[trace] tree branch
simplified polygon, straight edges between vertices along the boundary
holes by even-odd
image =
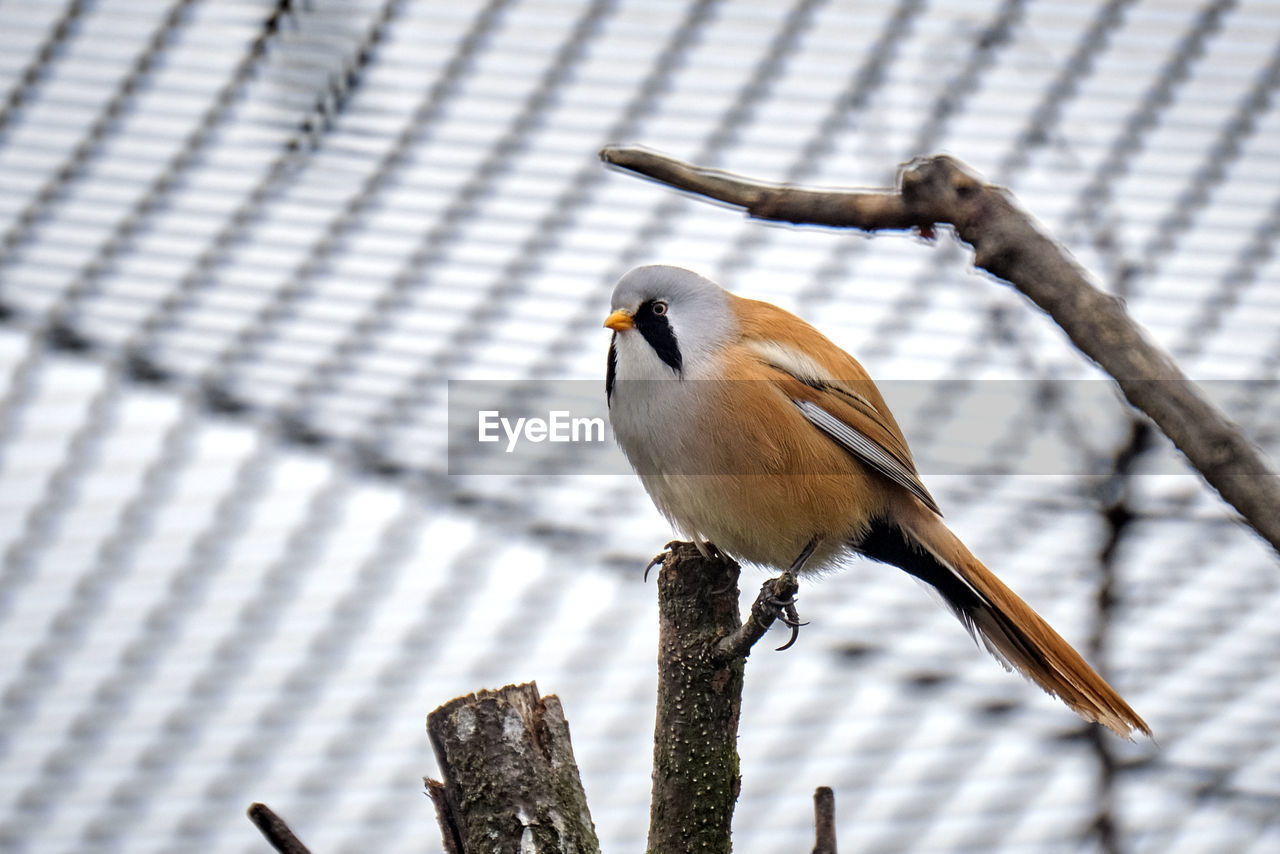
[[[726,658],[717,652],[718,641],[738,628],[738,565],[729,559],[703,557],[690,542],[670,542],[658,576],[659,612],[659,673],[648,852],[697,852],[729,854],[732,813],[740,787],[739,760],[736,746],[745,661],[743,657]]]
[[[1045,235],[1004,189],[985,183],[959,161],[944,155],[914,159],[900,170],[897,190],[810,190],[765,183],[723,171],[697,167],[645,148],[609,146],[600,152],[603,162],[685,191],[744,209],[751,217],[794,223],[854,228],[867,231],[917,229],[928,234],[937,223],[953,225],[958,238],[974,247],[974,265],[1009,283],[1052,317],[1080,350],[1114,378],[1128,401],[1151,418],[1202,476],[1280,554],[1280,478],[1237,427],[1180,370],[1169,355],[1149,341],[1128,314],[1122,300],[1097,289],[1071,255]]]
[[[263,836],[280,854],[309,854],[309,850],[296,836],[282,819],[263,803],[255,802],[247,809],[247,815]]]
[[[814,796],[815,820],[815,844],[812,854],[837,854],[837,840],[835,822],[835,806],[833,789],[825,786],[816,788]]]
[[[900,194],[892,191],[815,190],[761,182],[721,170],[695,166],[643,147],[610,147],[601,150],[600,156],[605,163],[643,176],[687,192],[743,208],[753,218],[803,224],[857,228],[862,230],[907,229],[921,225]]]

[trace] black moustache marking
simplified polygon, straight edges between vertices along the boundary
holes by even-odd
[[[606,371],[606,397],[607,403],[611,403],[611,399],[616,377],[617,363],[617,351],[616,347],[617,333],[614,331],[611,341],[608,352]]]
[[[679,374],[682,369],[682,357],[675,334],[665,314],[657,314],[653,308],[662,301],[651,299],[641,304],[634,320],[636,328],[663,362]]]

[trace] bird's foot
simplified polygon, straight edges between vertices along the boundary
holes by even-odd
[[[711,542],[695,539],[691,541],[702,557],[710,561],[725,563],[731,559]],[[643,578],[647,582],[649,573],[654,567],[659,566],[672,554],[675,546],[683,544],[683,541],[674,540],[667,543],[662,551],[656,555],[645,567]],[[729,585],[722,589],[710,592],[714,594],[720,594],[728,591],[733,586],[732,580]]]
[[[791,638],[778,650],[786,650],[796,642],[800,627],[807,624],[800,621],[795,605],[795,596],[799,585],[791,572],[784,572],[781,576],[769,580],[764,583],[751,607],[747,620],[731,635],[721,639],[718,645],[719,655],[725,658],[744,657],[749,654],[752,647],[777,620],[791,628]]]
[[[762,589],[761,596],[765,596],[766,590],[770,591],[766,604],[774,610],[773,619],[781,622],[792,630],[790,636],[785,644],[777,648],[777,651],[783,651],[790,648],[797,641],[800,628],[809,624],[800,620],[795,602],[798,585],[793,575],[789,571],[777,578],[769,580]]]

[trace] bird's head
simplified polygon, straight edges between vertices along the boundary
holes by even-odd
[[[691,271],[674,266],[651,265],[634,268],[619,280],[612,295],[611,312],[603,325],[614,330],[618,359],[637,360],[636,367],[651,363],[654,377],[662,375],[657,363],[665,364],[667,377],[672,372],[679,376],[705,366],[732,333],[734,326],[729,294],[717,284]]]

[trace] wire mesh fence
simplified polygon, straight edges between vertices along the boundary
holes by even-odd
[[[822,185],[887,185],[903,159],[945,149],[1009,188],[1183,364],[1274,459],[1280,339],[1280,150],[1280,7],[1254,2],[661,2],[522,0],[459,3],[108,1],[0,5],[0,683],[0,848],[16,851],[262,850],[242,811],[252,799],[271,802],[317,851],[438,850],[419,778],[433,770],[421,724],[428,710],[462,692],[531,678],[563,699],[601,839],[610,851],[639,847],[646,827],[655,609],[639,571],[668,534],[632,476],[575,468],[572,449],[503,476],[450,473],[450,381],[602,383],[607,333],[600,328],[614,280],[637,262],[677,263],[803,314],[904,397],[898,411],[931,490],[970,546],[1100,665],[1157,732],[1158,745],[1099,740],[1038,692],[994,668],[903,575],[869,564],[818,582],[801,603],[813,624],[796,649],[749,662],[743,726],[743,793],[734,837],[742,851],[795,850],[808,844],[812,787],[835,788],[842,847],[862,851],[1266,851],[1278,846],[1280,664],[1276,562],[1157,437],[1137,446],[1131,416],[1048,322],[995,282],[970,272],[966,250],[950,241],[770,227],[602,169],[595,154],[604,143],[639,143],[764,179]],[[993,388],[1018,390],[993,407]]]

